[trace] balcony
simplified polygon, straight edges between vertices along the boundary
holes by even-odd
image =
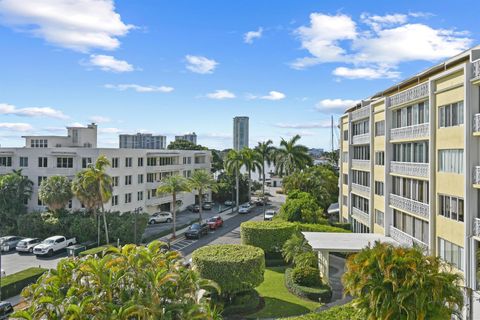
[[[366,196],[366,197],[370,197],[370,187],[369,187],[354,183],[351,184],[352,190],[352,192],[357,193],[355,194]]]
[[[368,226],[370,225],[370,218],[369,214],[366,213],[357,208],[353,207],[352,206],[351,214],[352,212],[352,217],[359,221]]]
[[[416,177],[429,178],[429,164],[427,163],[400,162],[395,161],[390,161],[390,173],[403,175]]]
[[[480,218],[474,218],[474,225],[473,230],[474,236],[480,237]]]
[[[476,185],[480,185],[480,166],[476,166],[474,167],[473,178],[473,184]]]
[[[422,124],[405,127],[391,129],[390,134],[390,140],[399,140],[424,139],[428,139],[429,135],[429,123],[424,123]]]
[[[480,60],[477,60],[472,63],[472,80],[479,78],[480,78]]]
[[[392,238],[401,244],[406,246],[411,247],[415,244],[425,250],[428,250],[428,245],[421,241],[398,229],[391,225],[390,228],[390,237]]]
[[[366,171],[370,171],[370,160],[366,160],[352,159],[352,168],[355,169]]]
[[[397,94],[393,95],[387,99],[387,106],[392,107],[405,104],[411,102],[424,98],[428,98],[429,92],[429,86],[428,82],[426,82],[421,84]]]
[[[480,114],[475,114],[473,117],[473,131],[474,135],[476,133],[480,135]]]
[[[363,107],[352,112],[351,111],[350,117],[350,121],[355,121],[360,119],[367,118],[370,116],[371,106],[369,105],[370,106]]]
[[[394,194],[390,194],[389,202],[390,206],[397,208],[400,210],[408,212],[424,218],[429,219],[430,215],[429,204],[424,203],[413,200],[399,196]]]
[[[362,134],[353,136],[352,139],[352,144],[356,145],[365,144],[369,144],[370,142],[370,133],[365,133],[367,134]]]

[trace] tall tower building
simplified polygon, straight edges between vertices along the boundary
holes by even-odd
[[[238,116],[240,117],[235,117],[233,120],[233,148],[238,151],[243,149],[244,147],[248,147],[249,137],[249,118],[244,116]]]
[[[123,148],[130,149],[166,149],[166,136],[158,135],[154,135],[147,133],[138,133],[136,134],[125,134],[119,135],[119,147],[123,149]]]

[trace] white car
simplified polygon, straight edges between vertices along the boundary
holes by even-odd
[[[272,220],[275,215],[276,215],[276,211],[270,209],[265,211],[264,220],[268,221]]]
[[[168,223],[173,221],[173,217],[172,213],[168,212],[156,212],[158,213],[154,213],[150,218],[148,223],[150,224],[154,224],[159,223],[166,222]]]
[[[63,236],[54,236],[46,239],[42,242],[34,247],[33,253],[38,256],[42,256],[46,255],[51,256],[55,253],[66,248],[67,247],[77,243],[75,238],[68,239]]]
[[[238,212],[241,214],[245,214],[250,212],[252,207],[251,208],[250,204],[244,204],[242,205],[241,205]]]
[[[16,251],[19,252],[26,252],[33,253],[33,248],[37,245],[41,243],[41,239],[37,238],[27,238],[18,242],[16,246]]]

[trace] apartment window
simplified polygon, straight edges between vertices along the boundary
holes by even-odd
[[[394,209],[393,211],[394,219],[394,227],[408,234],[418,240],[428,245],[429,233],[429,224],[425,221],[412,216],[408,214]]]
[[[343,163],[347,163],[348,161],[348,152],[342,152],[342,161]]]
[[[348,130],[344,130],[343,133],[343,139],[344,141],[348,141]]]
[[[118,187],[119,185],[119,177],[117,176],[113,176],[112,179],[112,186],[114,187]]]
[[[402,162],[429,163],[428,152],[428,141],[424,142],[405,143],[393,144],[393,161]]]
[[[439,127],[446,127],[457,126],[463,124],[464,109],[463,105],[463,101],[454,103],[439,107]]]
[[[183,157],[183,164],[191,164],[192,160],[192,157]]]
[[[445,195],[439,195],[439,214],[447,218],[457,221],[464,222],[464,200],[461,198]]]
[[[125,167],[132,167],[132,159],[131,157],[127,157],[126,159],[125,157]]]
[[[191,176],[191,170],[184,170],[183,172],[183,176],[186,178],[190,178]]]
[[[375,122],[375,136],[384,136],[385,134],[385,121],[383,120],[381,121]]]
[[[36,185],[40,186],[43,180],[44,180],[48,177],[44,176],[38,176],[37,181],[38,184]]]
[[[139,184],[143,184],[144,180],[144,175],[142,174],[138,174],[137,179],[137,183]]]
[[[370,147],[369,145],[366,145],[362,146],[354,146],[353,149],[353,159],[358,160],[370,160]]]
[[[353,136],[370,133],[369,132],[369,120],[367,119],[368,120],[364,120],[356,122],[352,124],[352,136]]]
[[[118,168],[119,164],[119,159],[118,157],[114,157],[113,159],[112,157],[111,167],[114,168]]]
[[[343,174],[343,184],[347,185],[348,183],[348,174]]]
[[[147,173],[147,183],[151,183],[155,181],[155,174],[153,173]]]
[[[438,237],[439,251],[439,255],[441,259],[447,262],[453,264],[457,268],[463,271],[464,269],[464,248],[448,241],[442,238]]]
[[[144,159],[143,157],[139,157],[137,160],[137,163],[138,167],[143,167],[144,163]]]
[[[367,199],[352,193],[351,197],[352,201],[352,207],[356,208],[367,214],[369,214],[369,200]]]
[[[383,151],[379,151],[375,152],[375,164],[378,165],[384,166],[385,164],[385,152]]]
[[[20,157],[19,160],[19,166],[22,167],[28,167],[28,157]]]
[[[427,101],[405,107],[397,109],[392,111],[392,128],[398,128],[427,123],[429,122],[429,105],[428,101]]]
[[[143,201],[143,191],[138,191],[137,194],[137,201]]]
[[[131,203],[132,199],[131,195],[133,194],[129,193],[126,193],[125,196],[125,203]]]
[[[368,187],[370,187],[370,173],[365,171],[352,170],[351,177],[351,182],[356,184]]]
[[[113,195],[111,199],[111,205],[113,206],[117,206],[118,204],[118,195]]]
[[[48,140],[46,139],[32,139],[31,142],[31,148],[48,148]]]
[[[375,194],[378,195],[383,196],[384,194],[384,183],[379,181],[375,181]]]
[[[57,168],[73,168],[73,158],[69,157],[61,157],[57,158]]]
[[[131,185],[132,183],[132,177],[131,175],[127,175],[126,177],[125,175],[125,185]]]
[[[157,158],[155,157],[148,157],[147,160],[147,166],[156,166],[157,164]]]
[[[343,195],[343,205],[347,206],[348,204],[348,197],[345,195]]]
[[[88,157],[84,158],[86,157],[82,158],[82,168],[87,168],[89,164],[93,163],[92,162],[92,158],[90,157]]]
[[[429,197],[428,193],[429,187],[428,181],[392,176],[392,193],[399,196],[413,200],[424,203],[429,203]]]
[[[44,168],[48,167],[48,161],[47,157],[39,157],[38,160],[38,167],[44,167]]]
[[[3,167],[11,167],[12,165],[12,157],[10,156],[4,156],[0,157],[0,166]]]
[[[445,172],[456,173],[460,174],[463,173],[463,149],[445,149],[443,150],[439,150],[439,172]]]
[[[375,218],[375,223],[383,227],[384,225],[384,212],[383,212],[379,210],[375,209],[375,215],[374,220]]]

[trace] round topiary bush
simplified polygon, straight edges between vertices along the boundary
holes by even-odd
[[[318,269],[309,266],[305,266],[303,267],[295,267],[293,270],[292,275],[293,281],[297,284],[302,286],[313,287],[317,286],[321,284],[320,274]]]
[[[193,268],[197,270],[202,278],[213,280],[220,286],[222,296],[226,298],[231,298],[239,293],[251,290],[259,285],[263,282],[264,278],[265,263],[264,252],[259,248],[247,245],[216,245],[206,246],[198,249],[193,252],[192,259]]]
[[[294,223],[279,221],[249,221],[241,224],[241,236],[242,244],[255,246],[264,250],[266,254],[277,253],[281,252],[281,250],[285,242],[294,234],[296,227]]]

